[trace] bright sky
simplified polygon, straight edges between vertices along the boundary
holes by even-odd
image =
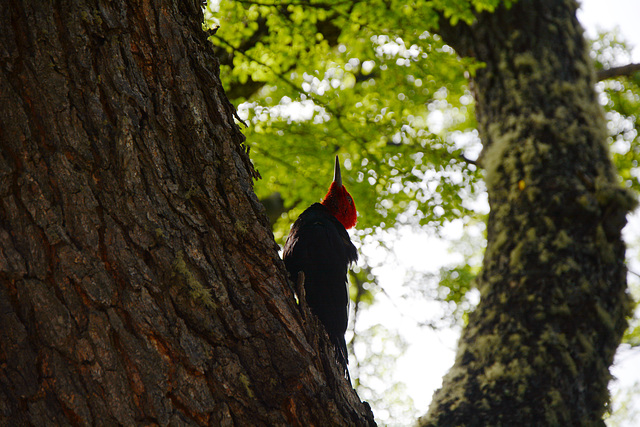
[[[360,320],[359,330],[369,324],[384,323],[403,330],[411,340],[409,349],[397,359],[397,369],[394,379],[404,382],[411,397],[420,413],[426,412],[433,391],[441,386],[441,379],[454,361],[457,333],[453,331],[436,332],[424,327],[420,328],[415,325],[415,318],[425,318],[413,310],[425,310],[425,305],[404,305],[400,309],[384,295],[377,307]],[[640,0],[578,0],[582,5],[578,17],[590,37],[595,37],[598,30],[610,31],[618,27],[621,35],[631,46],[635,46],[633,53],[634,61],[640,62]],[[423,271],[427,270],[436,271],[441,266],[459,260],[459,256],[450,253],[448,246],[438,239],[428,239],[429,244],[425,245],[425,236],[413,233],[401,237],[401,241],[394,249],[397,257],[395,261],[402,260],[405,267],[412,268]],[[614,387],[628,387],[640,378],[640,363],[638,355],[630,356],[622,354],[617,359],[617,365],[612,372],[621,379]],[[389,296],[401,298],[403,277],[403,269],[394,262],[389,262],[393,267],[380,271],[380,280]],[[377,414],[378,423],[404,424],[404,420],[394,419],[393,414]],[[626,228],[637,230],[636,236],[640,236],[640,215],[635,215],[635,223]],[[374,259],[376,254],[367,254]]]
[[[586,29],[588,35],[594,37],[599,29],[608,30],[612,30],[618,26],[623,37],[635,47],[633,54],[634,61],[640,62],[640,0],[579,0],[581,7],[578,13],[578,18]]]

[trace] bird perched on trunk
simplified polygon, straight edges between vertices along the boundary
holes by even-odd
[[[325,197],[321,203],[314,203],[301,214],[293,225],[284,247],[283,258],[286,267],[293,280],[296,280],[300,271],[304,272],[304,288],[307,304],[323,324],[335,348],[337,360],[344,369],[345,376],[349,379],[348,366],[348,354],[344,335],[347,329],[349,300],[347,277],[347,271],[349,264],[357,260],[358,254],[346,230],[353,227],[357,220],[357,212],[353,199],[342,183],[339,161],[337,155],[335,161],[334,178]]]

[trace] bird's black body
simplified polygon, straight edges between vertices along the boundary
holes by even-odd
[[[287,269],[293,280],[297,280],[298,272],[303,270],[305,279],[304,284],[307,302],[313,313],[320,319],[336,349],[337,357],[348,377],[347,365],[348,355],[344,335],[347,328],[349,297],[347,279],[347,270],[350,263],[356,261],[358,257],[357,251],[343,225],[323,204],[315,203],[303,212],[293,225],[284,248],[283,258]]]

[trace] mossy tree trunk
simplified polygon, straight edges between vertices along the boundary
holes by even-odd
[[[142,424],[259,425],[364,425],[372,422],[371,413],[341,376],[330,353],[318,350],[327,344],[317,323],[304,321],[296,305],[263,210],[252,189],[253,170],[219,80],[217,62],[202,30],[201,1],[113,2],[51,2],[7,0],[0,5],[0,425],[138,425]]]
[[[630,307],[626,284],[625,249],[620,233],[627,212],[634,206],[634,198],[621,188],[608,154],[605,121],[594,90],[594,74],[581,27],[575,18],[576,3],[572,0],[520,0],[510,10],[500,7],[495,14],[480,14],[473,25],[443,26],[442,35],[460,54],[473,56],[487,64],[474,79],[478,122],[484,149],[479,162],[485,169],[490,205],[486,251],[481,275],[476,279],[482,297],[460,339],[455,364],[443,380],[443,387],[436,392],[428,414],[422,420],[422,425],[600,425],[608,398],[609,367],[624,330]]]

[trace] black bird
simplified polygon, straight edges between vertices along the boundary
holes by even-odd
[[[349,264],[356,261],[358,257],[357,251],[346,230],[353,227],[357,221],[357,213],[353,199],[342,184],[339,162],[337,155],[335,161],[334,179],[327,194],[321,203],[314,203],[301,214],[293,225],[284,247],[283,260],[292,280],[297,281],[298,272],[304,271],[304,286],[307,304],[324,326],[336,351],[336,358],[344,370],[345,377],[349,378],[348,367],[348,353],[344,335],[347,329],[349,300],[347,273]]]

